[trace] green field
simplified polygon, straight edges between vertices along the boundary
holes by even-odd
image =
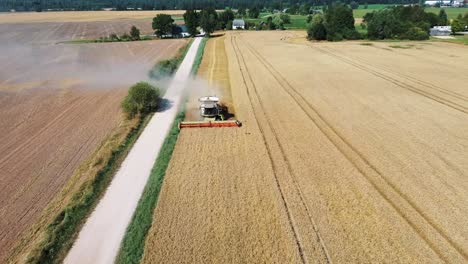
[[[286,29],[305,29],[307,26],[307,16],[299,15],[290,15],[290,17],[291,23],[286,24],[284,25]],[[257,24],[262,21],[267,22],[268,17],[272,15],[274,15],[270,13],[261,13],[260,18],[256,19],[245,19],[246,22]]]
[[[362,18],[366,13],[382,9],[393,6],[394,5],[369,5],[367,9],[364,9],[364,5],[360,5],[358,9],[352,11],[355,18]],[[457,17],[460,14],[464,14],[468,12],[468,7],[464,7],[466,8],[444,8],[449,18],[449,19],[453,19]],[[425,10],[432,13],[439,14],[441,8],[429,7],[425,9]]]
[[[455,18],[460,14],[465,15],[463,14],[468,13],[468,7],[463,7],[465,8],[444,8],[445,11],[450,19],[454,19]],[[431,7],[425,9],[426,11],[431,12],[437,14],[439,14],[440,10],[440,8]]]

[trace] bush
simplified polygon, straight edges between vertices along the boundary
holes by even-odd
[[[349,40],[357,40],[362,38],[361,34],[354,29],[345,29],[343,32],[343,38]]]
[[[284,30],[284,22],[281,18],[280,16],[275,16],[273,20],[273,24],[275,25],[276,29]]]
[[[124,99],[121,106],[123,110],[127,115],[128,118],[132,118],[138,115],[143,116],[157,109],[159,100],[160,92],[159,88],[157,88],[148,83],[144,82],[140,82],[130,87],[128,94]]]
[[[131,40],[131,36],[127,33],[124,33],[124,34],[120,36],[120,39],[123,41],[129,41]]]
[[[231,20],[232,21],[228,21],[226,25],[226,29],[228,30],[232,30],[233,25],[233,21]]]
[[[355,31],[354,22],[353,12],[351,8],[343,4],[339,3],[335,3],[326,10],[324,18],[324,23],[326,30],[328,40],[336,41],[341,40],[347,35],[355,35],[354,33],[350,33],[350,31]]]
[[[351,1],[350,6],[352,9],[358,9],[359,5],[359,3],[355,1]]]
[[[140,31],[137,27],[133,26],[132,25],[130,32],[131,39],[135,41],[138,40],[140,40]]]
[[[429,34],[425,31],[418,27],[412,27],[405,33],[401,36],[401,38],[411,40],[425,40],[429,39]]]
[[[440,17],[431,13],[426,13],[423,8],[416,6],[399,6],[391,9],[380,10],[364,16],[364,20],[367,24],[368,32],[368,37],[372,39],[399,39],[422,40],[430,38],[428,33],[431,26],[440,24]]]
[[[150,72],[149,74],[151,78],[158,80],[162,79],[166,77],[170,77],[176,70],[178,67],[178,62],[175,60],[172,59],[168,60],[163,60],[157,63]]]
[[[403,33],[404,29],[404,25],[402,23],[391,10],[383,10],[372,13],[372,16],[367,16],[366,20],[368,31],[368,37],[371,39],[389,39],[396,38]]]
[[[309,25],[307,32],[309,41],[310,40],[312,39],[317,40],[323,40],[327,39],[327,33],[324,24],[324,19],[322,14],[317,14],[313,16],[312,21]]]
[[[120,38],[116,35],[118,34],[113,33],[109,35],[110,42],[111,41],[120,41]]]
[[[280,14],[280,18],[284,24],[287,24],[291,23],[290,16],[287,14]]]

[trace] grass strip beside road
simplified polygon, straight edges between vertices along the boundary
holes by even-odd
[[[143,254],[144,246],[147,233],[151,226],[153,213],[167,168],[171,159],[174,148],[179,134],[178,123],[184,120],[185,115],[183,111],[177,115],[169,133],[166,138],[150,175],[148,182],[145,187],[143,194],[139,201],[131,222],[128,227],[118,255],[115,263],[123,264],[124,263],[139,263]]]
[[[117,264],[135,264],[140,263],[144,251],[147,234],[152,225],[154,212],[162,186],[164,178],[178,138],[179,132],[178,124],[184,120],[185,116],[185,111],[183,108],[176,118],[172,125],[171,129],[164,142],[160,152],[152,170],[149,178],[132,219],[128,227],[116,260]],[[202,41],[196,55],[192,70],[193,76],[197,73],[201,63],[207,39],[205,37]]]
[[[182,62],[191,45],[193,41],[194,40],[190,40],[187,44],[180,48],[174,58],[160,61],[154,65],[152,69],[149,72],[149,77],[153,79],[157,80],[165,78],[170,77],[174,74]]]
[[[148,122],[152,115],[148,115],[139,119],[136,126],[132,128],[126,136],[123,142],[114,149],[112,149],[111,154],[107,161],[100,160],[100,162],[105,162],[104,166],[97,172],[95,177],[90,181],[85,182],[80,188],[72,197],[69,203],[55,217],[52,223],[48,225],[45,234],[45,238],[28,256],[27,263],[60,263],[64,258],[66,254],[73,244],[74,240],[85,221],[97,204],[120,165],[123,161]]]

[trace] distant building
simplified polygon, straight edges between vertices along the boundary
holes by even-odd
[[[433,36],[448,36],[452,33],[451,26],[434,26],[434,27],[430,29],[430,35]]]
[[[454,1],[448,0],[427,0],[429,1],[425,1],[425,5],[430,6],[438,6],[436,5],[443,7],[463,7],[464,5],[464,0],[452,0]]]
[[[180,33],[182,37],[187,38],[185,37],[190,37],[190,35],[188,31],[188,29],[186,25],[178,25],[179,29],[180,27],[181,32],[182,33]]]
[[[245,29],[245,21],[242,19],[235,19],[232,24],[232,28],[233,30],[240,29]]]

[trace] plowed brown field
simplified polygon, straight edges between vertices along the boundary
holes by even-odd
[[[186,129],[182,131],[169,167],[155,213],[154,223],[147,240],[144,263],[214,262],[249,263],[318,263],[326,262],[347,263],[465,263],[468,259],[468,106],[467,76],[459,73],[468,71],[468,53],[466,47],[432,42],[412,43],[405,50],[390,43],[362,44],[358,42],[332,43],[311,43],[291,32],[236,32],[228,35],[225,42],[229,68],[230,84],[237,117],[244,122],[243,128],[203,129]]]
[[[89,23],[83,24],[16,24],[0,25],[0,120],[0,262],[2,262],[22,233],[38,219],[42,211],[61,189],[82,161],[88,157],[122,120],[120,109],[120,103],[129,85],[146,78],[147,71],[157,60],[172,57],[185,42],[184,40],[153,41],[122,43],[71,45],[67,44],[55,44],[57,40],[71,39],[77,34],[97,34],[110,25],[121,27],[111,23],[103,24]],[[96,30],[88,31],[91,27]]]

